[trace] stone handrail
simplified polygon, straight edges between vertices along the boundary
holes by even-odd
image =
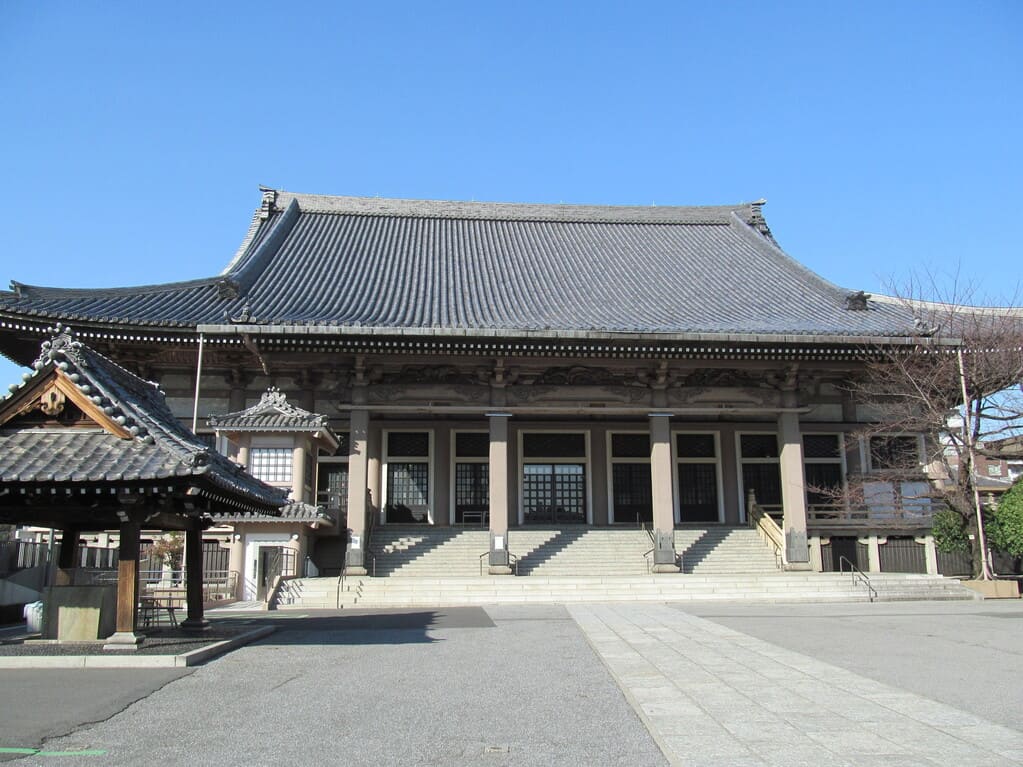
[[[750,526],[757,530],[763,540],[773,547],[777,561],[780,567],[784,562],[784,535],[782,529],[766,510],[757,503],[753,491],[750,491],[747,496],[747,519]]]

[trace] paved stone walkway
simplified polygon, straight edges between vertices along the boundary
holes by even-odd
[[[568,608],[672,764],[740,767],[774,765],[925,766],[988,767],[1023,764],[1023,734],[926,698],[900,690],[663,605],[599,605]]]

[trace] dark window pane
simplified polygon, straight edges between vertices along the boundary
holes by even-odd
[[[871,464],[872,469],[899,470],[919,470],[919,459],[917,438],[912,436],[883,436],[870,438]]]
[[[681,434],[677,436],[676,445],[679,458],[712,458],[716,456],[715,443],[714,435],[710,434]]]
[[[649,435],[645,434],[612,434],[612,456],[618,458],[634,457],[637,458],[650,458],[650,444]]]
[[[533,433],[525,433],[523,437],[523,453],[525,457],[547,457],[551,458],[574,457],[585,457],[585,434]]]
[[[429,466],[425,463],[389,463],[387,468],[388,476],[386,516],[387,522],[428,522],[429,484]]]
[[[317,503],[331,509],[347,510],[348,492],[348,463],[319,463],[318,470]]]
[[[780,471],[778,464],[744,464],[742,467],[744,491],[754,490],[757,503],[762,505],[775,506],[782,504],[781,494]]]
[[[455,469],[455,502],[456,524],[470,521],[483,523],[485,514],[489,509],[489,466],[485,463],[457,463]],[[470,515],[470,520],[465,517],[467,511]]]
[[[586,523],[586,483],[584,466],[574,464],[526,464],[523,468],[523,497],[524,521],[528,524]]]
[[[808,503],[812,506],[831,506],[841,502],[840,494],[842,486],[841,466],[836,463],[825,463],[823,464],[806,464],[804,468]]]
[[[804,458],[840,458],[839,443],[839,439],[837,435],[812,435],[808,434],[803,436]]]
[[[614,463],[612,467],[612,488],[615,522],[652,521],[651,476],[649,463]]]
[[[742,458],[775,458],[779,456],[777,436],[773,434],[745,434],[740,437],[741,451]]]
[[[718,521],[718,510],[716,465],[704,463],[683,463],[678,465],[679,477],[679,495],[680,517],[683,522],[702,521]]]
[[[390,432],[388,436],[387,454],[392,457],[427,457],[429,453],[429,434],[424,432]]]
[[[486,433],[466,433],[456,433],[455,442],[455,451],[457,457],[489,457],[489,435]]]

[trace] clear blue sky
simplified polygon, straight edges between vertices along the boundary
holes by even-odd
[[[5,186],[0,231],[0,287],[10,281],[72,287],[130,285],[215,275],[227,264],[245,233],[262,184],[303,192],[394,197],[614,204],[719,204],[767,198],[766,219],[787,252],[838,285],[872,292],[924,270],[973,282],[984,302],[1014,301],[1019,279],[1023,173],[1023,2],[764,2],[270,3],[253,2],[103,3],[9,0],[0,4],[0,171]],[[14,366],[1,362],[3,384],[18,378]]]

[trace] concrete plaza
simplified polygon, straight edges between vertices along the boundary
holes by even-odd
[[[231,614],[230,620],[275,623],[274,635],[193,670],[174,672],[4,671],[0,716],[0,759],[43,765],[217,764],[628,765],[1023,765],[1023,604],[994,602],[815,605],[670,604],[534,605],[373,613]]]

